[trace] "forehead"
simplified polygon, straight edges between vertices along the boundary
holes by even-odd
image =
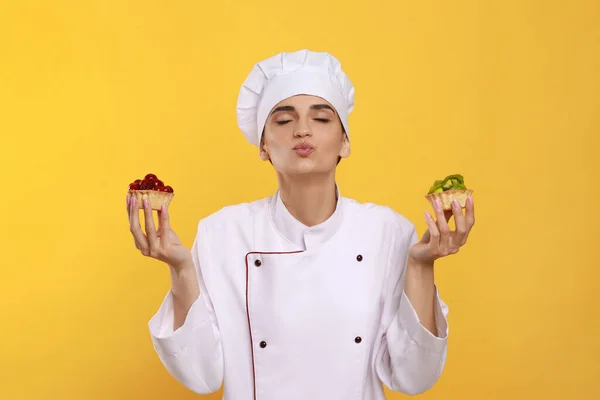
[[[294,95],[296,96],[289,97],[283,100],[278,103],[273,107],[272,111],[279,107],[287,106],[291,106],[297,109],[301,109],[308,108],[314,105],[320,104],[324,104],[329,106],[334,109],[333,105],[329,102],[323,98],[317,96],[309,95]]]

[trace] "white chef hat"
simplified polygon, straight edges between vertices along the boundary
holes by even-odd
[[[346,74],[342,71],[340,61],[326,52],[314,52],[307,50],[300,50],[289,53],[280,53],[256,64],[243,84],[240,90],[236,109],[238,125],[250,143],[259,146],[264,125],[273,107],[281,101],[292,96],[303,94],[321,97],[333,105],[340,118],[346,132],[349,136],[348,117],[354,106],[354,89]]]

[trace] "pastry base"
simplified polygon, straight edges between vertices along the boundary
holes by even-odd
[[[452,210],[452,200],[457,199],[462,208],[466,208],[466,201],[469,196],[474,192],[470,189],[464,190],[453,190],[449,190],[444,192],[428,194],[425,197],[431,204],[435,209],[434,203],[435,199],[439,199],[441,201],[443,210]]]
[[[161,192],[153,190],[130,190],[129,193],[130,196],[135,196],[137,200],[138,208],[143,210],[143,200],[148,199],[153,210],[160,210],[164,204],[167,208],[168,207],[175,193],[165,192]]]

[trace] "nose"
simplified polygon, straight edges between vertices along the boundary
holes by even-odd
[[[310,136],[310,132],[306,130],[301,130],[303,131],[296,130],[294,134],[294,137],[299,138],[303,138],[309,136]]]
[[[311,135],[312,133],[310,129],[309,124],[305,121],[300,120],[296,125],[294,132],[294,137],[299,138],[303,138]]]

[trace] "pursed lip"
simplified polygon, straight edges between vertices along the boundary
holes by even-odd
[[[315,147],[311,144],[307,142],[304,142],[297,145],[292,149],[297,150],[313,150],[314,148]]]

